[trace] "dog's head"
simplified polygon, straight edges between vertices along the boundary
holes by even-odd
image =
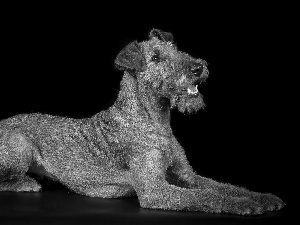
[[[198,87],[208,76],[207,64],[204,60],[192,58],[189,54],[179,51],[173,42],[173,37],[171,33],[163,32],[154,28],[149,35],[149,40],[139,43],[135,41],[127,45],[118,55],[115,61],[115,63],[118,69],[130,71],[137,78],[139,83],[141,83],[146,87],[151,89],[158,96],[165,99],[169,99],[169,103],[172,108],[177,107],[180,112],[189,112],[187,113],[195,112],[204,107],[204,104],[202,96],[198,91]]]

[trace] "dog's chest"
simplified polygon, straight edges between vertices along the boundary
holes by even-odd
[[[163,158],[164,164],[167,167],[171,165],[174,160],[174,156],[172,146],[171,139],[167,136],[155,133],[147,133],[143,135],[139,135],[138,140],[137,140],[140,147],[143,148],[141,151],[145,150],[146,151],[159,150],[160,153]]]
[[[103,138],[109,147],[109,151],[114,152],[122,146],[126,146],[127,151],[121,151],[125,154],[148,152],[152,150],[159,150],[161,153],[166,164],[171,164],[173,160],[172,143],[171,133],[166,131],[159,124],[151,123],[137,117],[128,116],[121,111],[111,109],[110,111],[105,111],[101,112],[100,117],[97,121],[97,125],[99,129]]]

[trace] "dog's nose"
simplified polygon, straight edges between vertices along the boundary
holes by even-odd
[[[203,72],[203,65],[199,63],[196,63],[192,65],[191,70],[192,74],[195,76],[200,77],[200,76]]]

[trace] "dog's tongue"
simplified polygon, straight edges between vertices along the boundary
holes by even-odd
[[[193,86],[194,85],[190,85],[187,90],[188,94],[190,95],[194,95],[198,94],[198,91],[197,86],[199,85]]]

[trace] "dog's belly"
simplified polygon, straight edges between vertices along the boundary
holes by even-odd
[[[30,171],[41,176],[46,176],[53,180],[61,183],[78,193],[86,193],[87,191],[105,187],[108,184],[120,186],[127,186],[131,184],[131,180],[129,176],[128,167],[124,166],[124,159],[121,164],[119,159],[106,154],[105,150],[99,149],[97,156],[87,149],[79,147],[80,146],[65,149],[64,147],[58,147],[53,149],[48,148],[40,149],[41,153],[37,152],[34,159],[38,162],[32,164]]]
[[[92,167],[84,167],[80,168],[81,172],[79,173],[75,170],[69,173],[65,173],[65,172],[58,168],[53,167],[49,169],[47,166],[34,164],[29,168],[28,173],[34,174],[41,177],[47,177],[52,180],[60,183],[64,185],[71,190],[79,194],[86,195],[92,197],[115,198],[129,197],[136,196],[136,192],[133,188],[131,180],[129,171],[117,169],[117,167],[112,168],[103,166],[98,168]]]
[[[76,185],[92,183],[102,184],[115,183],[126,183],[127,177],[123,175],[128,172],[128,168],[124,167],[113,158],[110,160],[101,156],[102,157],[96,157],[92,154],[88,154],[82,149],[78,148],[74,148],[73,152],[69,150],[64,152],[63,149],[56,149],[54,155],[48,148],[47,150],[43,149],[41,157],[39,153],[36,154],[28,172],[36,174],[40,176],[44,176],[48,177],[53,180],[62,182],[63,183],[76,183]]]

